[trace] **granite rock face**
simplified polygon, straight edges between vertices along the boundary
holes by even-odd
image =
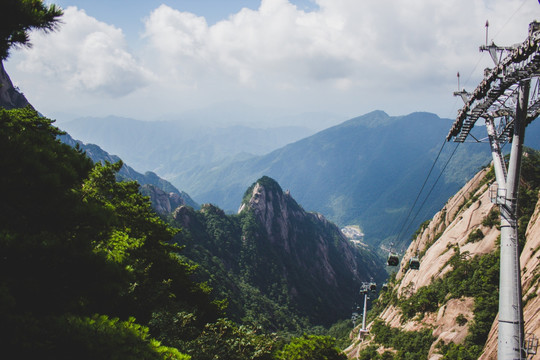
[[[419,232],[403,256],[396,278],[395,284],[399,300],[405,300],[421,288],[429,285],[453,269],[450,260],[457,250],[469,259],[495,251],[500,231],[497,226],[487,226],[485,220],[498,207],[490,200],[490,181],[486,181],[489,169],[483,169],[456,194],[444,206]],[[428,328],[433,330],[434,341],[429,352],[428,360],[442,359],[436,345],[442,342],[447,343],[463,344],[469,328],[474,319],[474,298],[463,297],[458,299],[451,299],[438,305],[438,310],[432,313],[428,312],[402,322],[402,314],[398,307],[389,304],[378,316],[388,325],[406,331],[417,331]],[[525,332],[540,338],[540,258],[540,201],[538,201],[533,215],[528,223],[526,234],[526,242],[521,254],[521,274],[523,294]],[[493,323],[491,330],[480,359],[497,359],[497,317]],[[350,358],[354,358],[363,349],[372,343],[368,336],[365,340],[355,336],[355,343],[346,350]],[[420,268],[417,272],[410,270],[407,265],[410,258],[419,254],[421,263]],[[471,240],[471,235],[478,232],[484,235],[479,239]],[[455,321],[458,316],[466,320],[459,324]],[[387,350],[380,346],[379,353]]]
[[[30,104],[23,94],[14,87],[12,82],[9,76],[5,70],[2,62],[0,60],[0,107],[7,109],[21,108]]]

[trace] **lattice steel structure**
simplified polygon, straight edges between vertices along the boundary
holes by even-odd
[[[529,26],[529,35],[524,42],[512,47],[500,47],[493,44],[480,47],[480,51],[488,51],[494,62],[495,66],[484,71],[484,78],[473,92],[469,93],[464,90],[456,92],[453,95],[461,96],[465,104],[458,112],[456,119],[447,136],[447,141],[464,142],[469,136],[478,142],[485,140],[476,138],[470,133],[478,119],[484,119],[492,154],[497,184],[496,195],[492,198],[499,206],[501,215],[500,292],[499,297],[498,350],[498,360],[525,359],[531,353],[528,345],[530,341],[525,341],[522,305],[522,297],[517,226],[517,203],[523,141],[525,132],[525,127],[538,117],[540,110],[539,80],[540,76],[540,23],[534,21]],[[512,142],[509,162],[507,167],[501,151],[501,144]]]

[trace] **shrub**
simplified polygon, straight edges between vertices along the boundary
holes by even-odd
[[[467,242],[468,243],[474,243],[483,239],[485,235],[483,233],[480,229],[477,229],[473,231],[468,235]]]

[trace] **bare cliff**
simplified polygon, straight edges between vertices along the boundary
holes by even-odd
[[[0,61],[0,107],[7,109],[20,108],[29,105],[29,103],[23,94],[15,88],[9,76],[5,70],[2,61]]]
[[[359,265],[364,263],[357,259],[359,255],[358,249],[344,236],[337,226],[318,213],[307,212],[293,199],[288,191],[283,192],[277,183],[267,177],[263,177],[248,190],[245,199],[238,212],[252,211],[260,224],[264,227],[264,234],[272,245],[297,264],[303,264],[310,268],[314,276],[336,287],[340,286],[354,287],[353,284],[359,284],[362,278],[367,281],[370,276],[376,276],[374,271],[378,266],[374,260],[360,270]],[[346,283],[340,284],[339,272],[351,274],[350,278]],[[368,269],[370,264],[373,270]],[[311,260],[316,258],[316,263]]]
[[[496,337],[498,300],[498,270],[499,216],[498,207],[490,200],[490,187],[495,179],[490,169],[483,169],[456,194],[444,206],[431,220],[421,226],[402,259],[399,269],[390,283],[388,292],[383,291],[373,305],[374,312],[369,316],[371,333],[360,338],[354,331],[354,344],[346,350],[350,359],[355,359],[375,350],[379,357],[386,352],[390,356],[403,350],[395,339],[387,339],[382,336],[383,331],[411,338],[420,333],[424,334],[424,350],[418,358],[434,359],[466,359],[470,358],[496,359],[497,341]],[[540,255],[540,203],[538,199],[538,153],[533,151],[525,157],[520,190],[520,226],[523,234],[521,260],[525,330],[540,337],[540,302],[538,295],[540,291]],[[420,269],[414,270],[409,268],[409,260],[414,256],[420,257]]]

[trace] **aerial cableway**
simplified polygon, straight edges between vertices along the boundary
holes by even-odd
[[[528,37],[523,43],[510,47],[501,47],[491,43],[480,47],[480,51],[488,51],[494,62],[494,68],[484,70],[484,78],[472,93],[461,90],[453,94],[462,98],[464,102],[463,108],[459,110],[455,121],[445,140],[461,143],[470,138],[478,142],[488,141],[491,147],[497,185],[493,201],[499,205],[501,215],[500,274],[498,341],[498,359],[525,359],[536,353],[537,342],[525,337],[522,304],[522,298],[517,227],[517,207],[519,178],[525,127],[538,117],[540,112],[540,23],[535,21],[530,24]],[[479,119],[484,120],[487,131],[487,139],[478,139],[469,133]],[[506,164],[500,148],[506,143],[511,143],[510,161]]]

